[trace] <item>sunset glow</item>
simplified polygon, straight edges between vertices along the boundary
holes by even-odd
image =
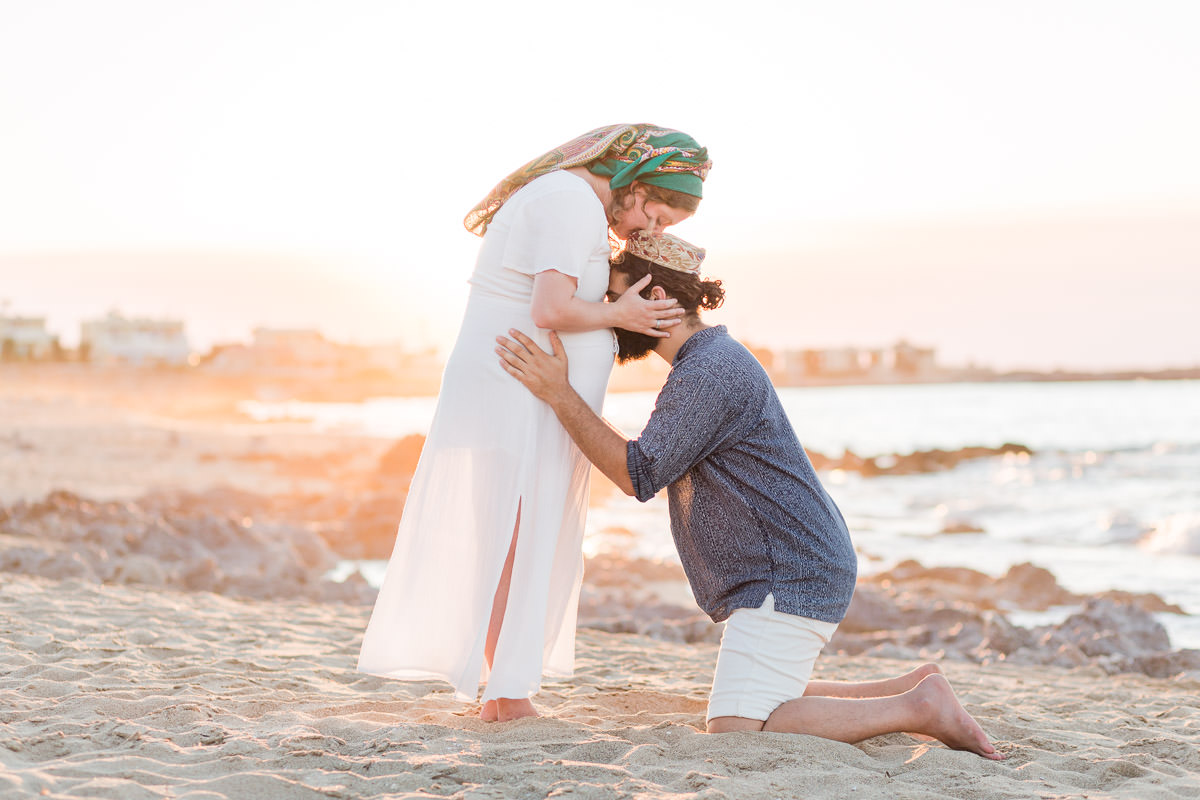
[[[133,313],[184,318],[195,346],[245,337],[256,324],[309,325],[342,339],[447,346],[458,325],[478,241],[461,228],[462,215],[504,174],[536,153],[593,126],[618,120],[651,120],[689,131],[710,148],[715,163],[700,212],[675,231],[709,248],[708,271],[727,281],[731,299],[716,318],[736,326],[741,337],[774,345],[878,344],[906,336],[939,348],[948,360],[1043,368],[1192,365],[1200,360],[1200,346],[1183,311],[1200,292],[1200,158],[1200,59],[1193,41],[1200,11],[1189,2],[968,5],[947,2],[831,4],[698,5],[683,24],[675,7],[652,4],[620,22],[549,2],[512,8],[306,3],[172,5],[63,2],[10,8],[0,35],[0,176],[0,293],[17,313],[44,315],[70,342],[82,318],[118,307]],[[549,17],[570,35],[539,35]]]

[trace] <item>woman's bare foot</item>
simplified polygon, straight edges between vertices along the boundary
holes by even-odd
[[[498,721],[505,722],[527,717],[537,717],[538,713],[529,698],[518,699],[500,698],[497,701]]]
[[[912,698],[918,708],[918,718],[922,723],[916,732],[933,736],[952,749],[966,750],[992,760],[1003,760],[1006,756],[996,751],[979,725],[961,705],[945,677],[938,672],[925,677],[912,691]]]
[[[497,705],[497,701],[493,699],[485,702],[481,708],[480,713],[481,720],[487,722],[494,722],[499,719]]]

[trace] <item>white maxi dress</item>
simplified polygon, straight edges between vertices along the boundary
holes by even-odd
[[[488,683],[482,699],[530,697],[539,691],[542,675],[567,676],[573,673],[576,614],[582,571],[582,540],[591,467],[547,406],[501,368],[494,338],[518,328],[549,352],[548,332],[537,329],[530,315],[534,275],[550,268],[578,279],[577,297],[590,302],[602,301],[608,286],[609,231],[602,203],[585,180],[564,171],[538,177],[512,195],[490,223],[480,249],[462,328],[444,372],[436,413],[411,485],[386,575],[362,642],[358,670],[402,680],[442,679],[452,684],[461,699],[475,700],[481,680]],[[600,412],[616,350],[611,329],[560,335],[569,359],[569,381],[594,411]],[[484,658],[484,646],[494,598],[520,509],[520,519],[510,591],[490,676]]]

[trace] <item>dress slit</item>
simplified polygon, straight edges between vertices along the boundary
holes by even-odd
[[[504,607],[499,610],[499,616],[497,640],[492,646],[494,663],[494,655],[504,628],[504,622],[507,614],[508,600],[511,590],[512,573],[515,566],[517,544],[519,538],[521,519],[522,498],[518,497],[517,507],[510,544],[493,595],[493,604],[489,618],[487,631],[485,633],[485,644],[484,659],[486,667],[490,671],[492,664],[488,663],[486,637],[490,635],[492,626],[496,620],[497,608],[500,586],[505,581],[505,572],[508,572],[508,584],[504,597]]]

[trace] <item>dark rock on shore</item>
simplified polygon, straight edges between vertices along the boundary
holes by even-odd
[[[425,441],[425,437],[419,434],[413,434],[398,440],[380,459],[378,470],[379,474],[389,476],[400,476],[406,479],[414,475]]]
[[[387,559],[391,553],[412,477],[415,472],[425,440],[422,435],[410,435],[399,440],[381,456],[375,473],[349,499],[322,498],[305,506],[306,518],[314,522],[324,539],[335,552],[346,559]]]
[[[686,582],[686,575],[679,564],[642,558],[630,558],[606,554],[601,554],[587,559],[586,564],[584,582],[593,586],[615,586],[628,587],[634,583],[662,581]]]
[[[617,633],[632,633],[670,642],[719,642],[724,627],[714,623],[695,607],[688,608],[663,601],[653,596],[630,598],[628,590],[598,589],[585,584],[581,592],[578,627]]]
[[[387,559],[392,551],[406,496],[404,490],[362,496],[353,501],[335,502],[328,501],[308,509],[313,521],[323,538],[334,551],[344,558],[357,560],[370,559]]]
[[[1010,654],[1008,661],[1070,666],[1079,661],[1081,653],[1084,662],[1098,665],[1108,673],[1129,672],[1142,672],[1153,677],[1171,677],[1182,672],[1200,670],[1200,650],[1171,650],[1166,630],[1150,613],[1133,605],[1120,603],[1104,598],[1091,598],[1086,601],[1082,610],[1058,625],[1033,628],[1034,646]]]
[[[268,519],[293,525],[299,520],[318,534],[334,552],[343,558],[352,560],[387,559],[391,553],[412,477],[417,465],[425,439],[422,435],[411,435],[398,440],[382,455],[373,471],[347,478],[344,492],[324,494],[293,494],[263,497],[227,488],[206,494],[208,500],[227,499],[244,514],[260,521]],[[267,453],[259,457],[277,462],[275,466],[280,473],[297,476],[312,473],[317,464],[312,457],[278,456]]]
[[[968,460],[1012,454],[1031,456],[1032,450],[1024,445],[1012,443],[1006,443],[999,447],[972,446],[949,451],[938,449],[919,451],[908,454],[890,454],[871,457],[862,457],[848,450],[840,457],[834,458],[812,451],[807,452],[816,470],[838,469],[857,472],[867,477],[929,473],[949,470]]]
[[[345,492],[266,496],[226,487],[199,493],[151,493],[134,502],[97,502],[62,491],[52,492],[40,501],[0,506],[0,537],[12,537],[0,543],[0,569],[53,577],[127,583],[256,598],[302,597],[356,603],[372,603],[375,593],[358,574],[340,585],[323,577],[341,559],[385,559],[390,555],[409,486],[425,439],[421,435],[399,439],[381,458],[373,473],[356,476]],[[294,476],[319,475],[348,461],[348,453],[317,456],[285,456],[251,451],[239,458],[271,462],[278,473]]]
[[[906,560],[889,570],[862,578],[856,596],[856,603],[865,586],[880,588],[900,606],[927,607],[932,603],[958,601],[979,609],[1024,610],[1043,611],[1056,606],[1080,604],[1085,598],[1062,588],[1049,570],[1027,563],[1013,565],[1000,579],[966,567],[926,567],[913,560]],[[1166,603],[1156,595],[1113,591],[1097,595],[1153,612],[1185,613],[1180,607]]]
[[[656,586],[670,586],[679,590],[686,585],[686,577],[678,564],[639,558],[628,558],[610,555],[600,555],[587,559],[579,606],[578,627],[617,633],[633,633],[671,642],[719,642],[723,626],[714,623],[691,602],[664,600]]]
[[[964,567],[928,568],[909,560],[886,572],[860,580],[849,611],[827,649],[839,653],[907,659],[954,659],[985,663],[996,661],[1069,667],[1093,664],[1109,672],[1142,672],[1159,678],[1200,669],[1200,650],[1171,650],[1167,632],[1151,613],[1159,611],[1183,612],[1152,594],[1084,597],[1063,590],[1050,572],[1030,564],[1016,565],[998,579]],[[1029,629],[1014,626],[1005,615],[1006,609],[1038,610],[1081,603],[1082,609],[1061,623]]]
[[[364,582],[337,584],[323,577],[339,558],[309,524],[254,518],[263,507],[264,499],[231,490],[219,490],[201,495],[179,494],[150,494],[135,502],[94,502],[67,492],[54,492],[37,503],[18,503],[5,509],[0,528],[5,545],[0,551],[0,569],[60,579],[73,578],[190,591],[212,591],[232,596],[264,599],[302,597],[318,601],[370,602],[375,593]]]

